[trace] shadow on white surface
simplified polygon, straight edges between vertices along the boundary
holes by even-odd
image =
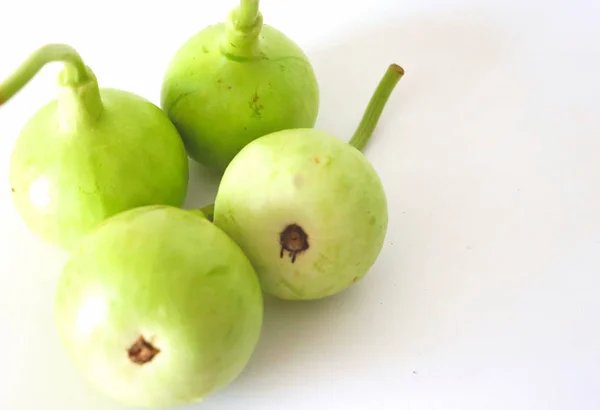
[[[189,161],[189,187],[187,196],[183,208],[188,209],[201,208],[207,205],[214,203],[219,183],[220,178],[211,173],[202,165],[190,158]]]
[[[398,184],[407,179],[397,174],[406,170],[396,164],[405,144],[422,144],[425,137],[440,144],[439,118],[458,113],[453,101],[460,99],[466,88],[473,87],[503,58],[503,43],[500,35],[489,21],[471,13],[450,13],[424,16],[408,21],[396,20],[373,27],[360,27],[341,41],[316,49],[306,50],[317,72],[321,90],[321,106],[317,127],[349,140],[381,76],[390,63],[398,63],[407,71],[389,101],[366,153],[380,173],[389,196],[390,225],[385,247],[378,261],[364,280],[340,295],[316,302],[288,302],[266,297],[264,330],[258,348],[247,369],[230,387],[207,400],[204,407],[212,409],[230,408],[231,399],[243,399],[245,409],[314,408],[323,409],[346,405],[355,408],[372,404],[381,409],[395,408],[400,403],[408,404],[407,397],[395,402],[393,389],[405,390],[414,388],[420,371],[413,366],[416,358],[427,354],[414,339],[424,335],[411,334],[415,321],[438,322],[439,318],[428,317],[433,311],[415,311],[414,300],[408,281],[415,285],[416,266],[406,263],[415,238],[422,242],[425,229],[430,229],[430,222],[416,214],[405,215],[412,205],[400,192],[404,189],[410,197],[410,187]],[[439,132],[434,135],[423,135],[423,127],[408,119],[411,113],[431,108],[432,128]],[[415,393],[413,404],[426,399]],[[409,135],[415,129],[420,129],[419,135]]]

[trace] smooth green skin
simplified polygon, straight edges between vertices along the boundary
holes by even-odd
[[[46,240],[65,249],[70,249],[86,234],[108,217],[131,208],[152,204],[181,205],[186,197],[188,178],[188,160],[183,143],[175,127],[158,107],[141,97],[125,91],[105,88],[99,90],[102,102],[99,103],[97,82],[94,77],[90,82],[79,87],[58,86],[59,97],[38,110],[25,126],[15,144],[10,163],[9,178],[14,203],[19,213],[30,229]]]
[[[252,262],[260,278],[264,291],[282,299],[299,300],[319,299],[341,292],[365,276],[382,249],[387,228],[388,216],[386,197],[381,181],[373,167],[360,151],[332,135],[313,129],[298,129],[278,132],[262,137],[247,145],[230,164],[223,176],[215,202],[214,223],[238,243]],[[308,235],[309,249],[298,254],[293,264],[287,252],[280,258],[280,234],[287,225],[299,224]]]
[[[266,134],[284,129],[313,127],[316,121],[319,105],[319,91],[316,76],[306,55],[295,43],[275,28],[264,25],[250,57],[240,57],[226,47],[226,24],[220,23],[204,29],[188,40],[176,53],[165,74],[162,90],[161,105],[181,134],[190,157],[220,175],[236,154],[251,141]]]
[[[126,405],[162,408],[168,408],[199,401],[233,381],[244,369],[258,341],[263,319],[263,304],[260,285],[253,267],[238,246],[228,236],[199,214],[168,206],[148,206],[126,211],[105,221],[99,229],[85,239],[65,266],[55,295],[55,319],[59,336],[70,358],[90,383],[110,397]],[[151,361],[141,365],[135,364],[128,358],[127,350],[140,335],[161,350]]]

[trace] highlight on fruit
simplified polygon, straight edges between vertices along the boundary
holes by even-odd
[[[70,249],[108,217],[129,209],[150,204],[182,205],[187,192],[188,176],[188,160],[183,142],[176,129],[162,110],[142,97],[127,91],[111,88],[100,88],[94,72],[85,64],[77,51],[67,44],[47,44],[33,52],[0,86],[0,101],[5,105],[47,64],[59,62],[65,66],[57,78],[57,96],[34,113],[18,135],[10,158],[9,181],[13,201],[20,216],[27,226],[40,237],[64,249]]]

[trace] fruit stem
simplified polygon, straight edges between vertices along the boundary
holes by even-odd
[[[222,51],[227,58],[237,61],[242,61],[254,58],[260,58],[260,52],[258,49],[258,38],[263,26],[263,17],[259,10],[259,0],[240,0],[239,6],[231,10],[225,22],[226,26],[225,37],[222,47]]]
[[[0,84],[0,106],[8,101],[17,93],[47,64],[53,62],[63,62],[65,65],[65,69],[61,77],[63,85],[68,85],[75,86],[87,82],[90,78],[88,70],[78,52],[70,46],[63,44],[47,44],[34,51],[5,81]]]
[[[360,122],[356,130],[349,143],[356,148],[361,151],[365,148],[373,133],[389,98],[396,85],[404,74],[404,69],[396,64],[391,64],[385,72],[372,96]]]
[[[255,24],[258,17],[259,9],[259,0],[240,0],[240,4],[237,10],[237,27],[241,29],[246,28],[251,28]]]

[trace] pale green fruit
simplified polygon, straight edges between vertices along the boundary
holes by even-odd
[[[249,142],[263,135],[283,129],[313,127],[316,121],[319,105],[319,88],[313,68],[306,55],[299,46],[274,27],[265,25],[256,0],[240,0],[240,6],[233,10],[224,22],[210,26],[194,35],[177,50],[165,73],[161,95],[161,105],[181,134],[190,157],[201,163],[216,174],[221,174],[234,156]]]
[[[228,236],[198,213],[167,206],[146,206],[121,213],[108,219],[75,249],[61,276],[55,296],[55,317],[58,334],[71,360],[90,383],[110,397],[127,405],[159,408],[163,409],[199,401],[229,384],[243,371],[256,346],[262,325],[263,309],[261,289],[254,269],[240,248]]]
[[[403,67],[391,63],[381,79],[352,138],[346,143],[331,134],[313,129],[295,129],[278,131],[259,138],[245,146],[231,162],[223,175],[214,205],[204,208],[218,226],[237,242],[253,264],[260,278],[264,291],[282,299],[301,300],[319,299],[339,293],[365,276],[381,252],[387,231],[388,213],[386,196],[383,185],[374,168],[361,152],[372,135],[390,95],[404,73]]]
[[[16,141],[10,158],[9,181],[13,200],[19,214],[30,229],[45,240],[69,250],[84,236],[105,219],[120,212],[143,205],[158,204],[180,206],[186,197],[188,180],[188,160],[184,145],[175,127],[159,108],[142,97],[126,91],[99,87],[94,73],[84,65],[76,51],[65,45],[49,45],[39,49],[4,83],[0,85],[0,101],[5,102],[45,64],[54,61],[65,61],[67,65],[61,74],[57,86],[57,98],[40,108],[25,125]]]
[[[280,298],[302,300],[323,298],[340,292],[365,276],[381,251],[386,233],[388,218],[386,196],[381,182],[373,167],[359,150],[330,134],[312,129],[297,129],[277,132],[260,138],[249,144],[235,157],[223,176],[214,206],[214,223],[237,242],[254,265],[260,278],[264,291]]]

